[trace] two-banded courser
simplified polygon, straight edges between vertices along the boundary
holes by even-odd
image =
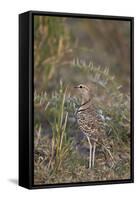
[[[113,162],[113,157],[109,149],[103,144],[103,140],[107,137],[105,133],[105,131],[103,127],[103,121],[101,117],[97,112],[97,110],[92,100],[92,96],[91,95],[92,93],[88,86],[81,84],[75,87],[81,97],[81,104],[76,112],[76,116],[77,122],[81,131],[83,132],[86,137],[88,141],[90,150],[89,155],[89,168],[94,167],[95,162],[95,158],[96,144],[99,144],[103,146],[110,156]]]

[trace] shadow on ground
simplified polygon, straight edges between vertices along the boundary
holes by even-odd
[[[11,178],[12,179],[8,179],[8,181],[15,185],[18,185],[18,180],[17,179]]]

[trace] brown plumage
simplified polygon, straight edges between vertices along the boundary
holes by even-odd
[[[105,137],[103,136],[105,135],[104,131],[102,127],[102,123],[103,123],[101,118],[96,111],[96,109],[94,105],[90,102],[89,102],[86,108],[83,108],[81,105],[80,108],[78,110],[76,115],[78,124],[80,129],[81,129],[81,131],[89,136],[91,140],[96,141],[100,140]]]
[[[89,162],[89,168],[94,167],[95,157],[96,144],[102,144],[111,157],[112,158],[113,158],[110,152],[103,144],[103,139],[106,138],[105,131],[103,128],[103,121],[101,117],[97,112],[97,110],[91,98],[92,94],[92,91],[85,85],[81,84],[75,87],[77,90],[80,96],[81,96],[82,102],[79,108],[76,113],[77,122],[81,131],[84,133],[88,141],[90,149]]]

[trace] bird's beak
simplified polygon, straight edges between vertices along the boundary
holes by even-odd
[[[74,86],[74,88],[78,88],[78,86]]]

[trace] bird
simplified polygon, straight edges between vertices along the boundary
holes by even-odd
[[[103,121],[102,117],[98,114],[97,109],[94,102],[93,101],[93,95],[90,87],[86,85],[82,84],[78,84],[80,85],[74,86],[74,87],[77,91],[79,95],[81,98],[81,103],[79,107],[76,111],[76,114],[75,112],[77,122],[80,129],[86,137],[89,145],[89,169],[94,168],[95,162],[95,156],[96,148],[97,144],[101,144],[108,153],[113,161],[113,157],[109,149],[104,145],[103,141],[106,137],[105,131],[103,125]]]

